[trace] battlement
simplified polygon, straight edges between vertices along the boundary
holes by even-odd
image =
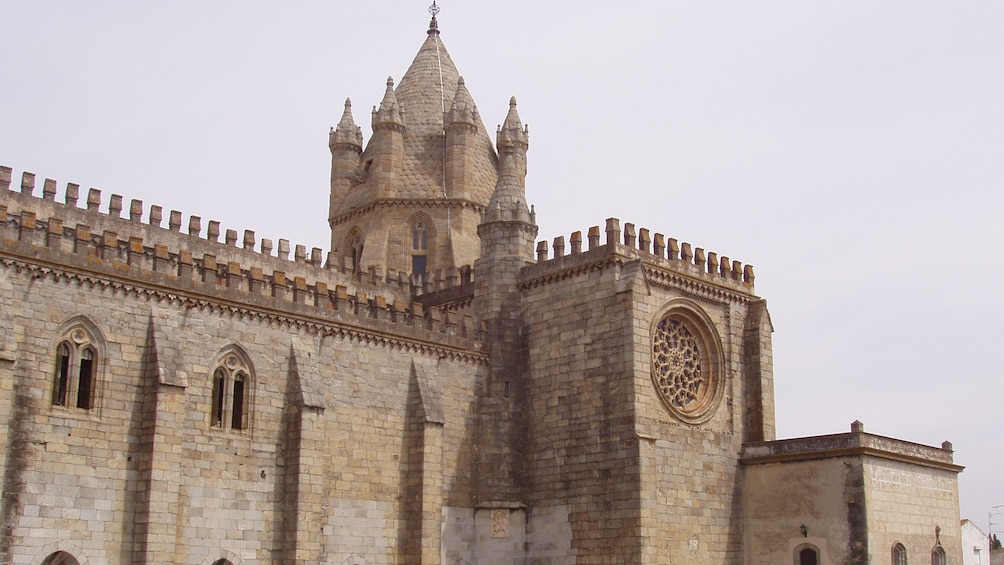
[[[20,192],[10,191],[12,169],[0,166],[0,253],[40,266],[45,273],[72,278],[107,278],[130,287],[143,287],[181,297],[196,304],[219,304],[252,310],[257,306],[278,316],[311,317],[321,324],[351,317],[353,326],[381,328],[385,332],[424,336],[428,340],[443,342],[431,334],[455,336],[471,348],[480,340],[480,325],[469,316],[462,316],[448,308],[413,300],[414,296],[470,287],[472,274],[469,268],[416,276],[391,270],[380,272],[375,266],[358,273],[340,267],[337,255],[329,251],[322,262],[322,250],[314,247],[308,256],[305,246],[296,245],[290,258],[290,242],[281,238],[276,247],[270,239],[257,240],[253,231],[245,230],[240,241],[236,230],[226,229],[222,243],[219,221],[209,221],[203,238],[201,217],[189,216],[187,231],[182,231],[182,212],[171,210],[166,229],[163,225],[163,209],[152,205],[144,219],[143,201],[131,200],[127,217],[123,217],[122,196],[114,195],[103,204],[100,190],[92,188],[86,193],[85,208],[79,207],[79,185],[67,184],[63,202],[56,202],[56,181],[45,178],[41,198],[35,196],[35,174],[23,172]]]
[[[564,236],[555,237],[551,246],[553,257],[549,258],[548,241],[539,241],[536,248],[537,262],[532,273],[537,276],[546,270],[567,267],[566,263],[575,262],[590,253],[606,253],[613,252],[641,259],[652,266],[702,280],[715,285],[724,286],[746,293],[753,293],[755,275],[752,265],[745,265],[738,261],[673,238],[668,238],[662,233],[651,234],[647,228],[637,228],[633,223],[625,223],[622,231],[619,218],[608,218],[605,225],[605,242],[601,244],[600,226],[591,226],[587,232],[584,250],[582,232],[578,231],[571,234],[568,241],[568,255]]]

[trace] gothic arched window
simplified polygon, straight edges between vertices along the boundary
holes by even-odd
[[[358,273],[362,267],[362,263],[363,241],[358,231],[353,230],[347,241],[346,250],[350,260],[349,265],[354,273]]]
[[[932,550],[931,559],[931,565],[946,565],[946,553],[942,546],[938,545]]]
[[[428,231],[425,221],[421,220],[417,220],[412,225],[411,235],[412,245],[412,274],[425,274],[427,266],[428,240]]]
[[[892,565],[907,565],[907,555],[905,546],[901,543],[896,543],[892,548]]]
[[[221,428],[228,427],[235,430],[246,430],[249,426],[251,393],[253,380],[250,365],[237,351],[231,350],[222,355],[212,374],[212,387],[210,423],[212,427]]]
[[[73,325],[61,337],[56,348],[55,369],[52,396],[52,404],[89,410],[94,407],[96,378],[99,358],[96,341],[90,331],[79,325]]]
[[[819,565],[819,552],[815,547],[806,545],[798,549],[796,556],[796,565]]]

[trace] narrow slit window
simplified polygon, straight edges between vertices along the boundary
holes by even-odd
[[[69,382],[69,374],[71,350],[67,343],[61,343],[58,348],[57,363],[53,395],[53,404],[63,406],[67,405],[67,397]]]
[[[234,379],[233,388],[233,404],[231,424],[231,429],[244,429],[245,391],[245,375],[242,373],[237,373]]]
[[[221,369],[217,369],[214,375],[213,381],[212,400],[212,406],[211,421],[213,426],[218,427],[222,427],[223,418],[225,383],[225,372]]]
[[[80,354],[77,394],[77,399],[76,404],[77,408],[88,409],[92,408],[93,377],[94,365],[94,350],[89,347],[85,347]]]

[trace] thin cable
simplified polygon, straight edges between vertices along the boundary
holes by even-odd
[[[437,60],[439,75],[439,84],[441,92],[441,115],[443,120],[442,129],[443,148],[442,159],[441,183],[444,200],[448,200],[448,196],[446,190],[446,159],[447,145],[445,125],[445,87],[443,79],[442,65],[440,51],[440,43],[438,34],[435,35],[436,43]],[[451,240],[451,207],[447,201],[447,238]]]

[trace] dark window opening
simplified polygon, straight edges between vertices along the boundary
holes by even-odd
[[[53,396],[53,404],[62,406],[66,406],[69,378],[69,373],[70,351],[69,347],[66,343],[62,343],[59,347],[57,358],[57,370],[56,379]]]
[[[814,549],[810,548],[804,548],[799,553],[799,565],[818,565],[818,554]]]
[[[86,348],[82,351],[79,365],[78,386],[78,390],[76,406],[83,409],[88,409],[92,408],[91,401],[92,395],[94,354],[92,349]]]
[[[212,403],[211,426],[222,427],[225,384],[225,375],[222,369],[218,369],[214,374],[212,396]]]
[[[425,255],[412,255],[412,270],[413,274],[426,274],[427,259]]]
[[[244,429],[244,412],[245,380],[243,373],[239,373],[234,377],[233,396],[233,403],[231,425],[231,429]]]

